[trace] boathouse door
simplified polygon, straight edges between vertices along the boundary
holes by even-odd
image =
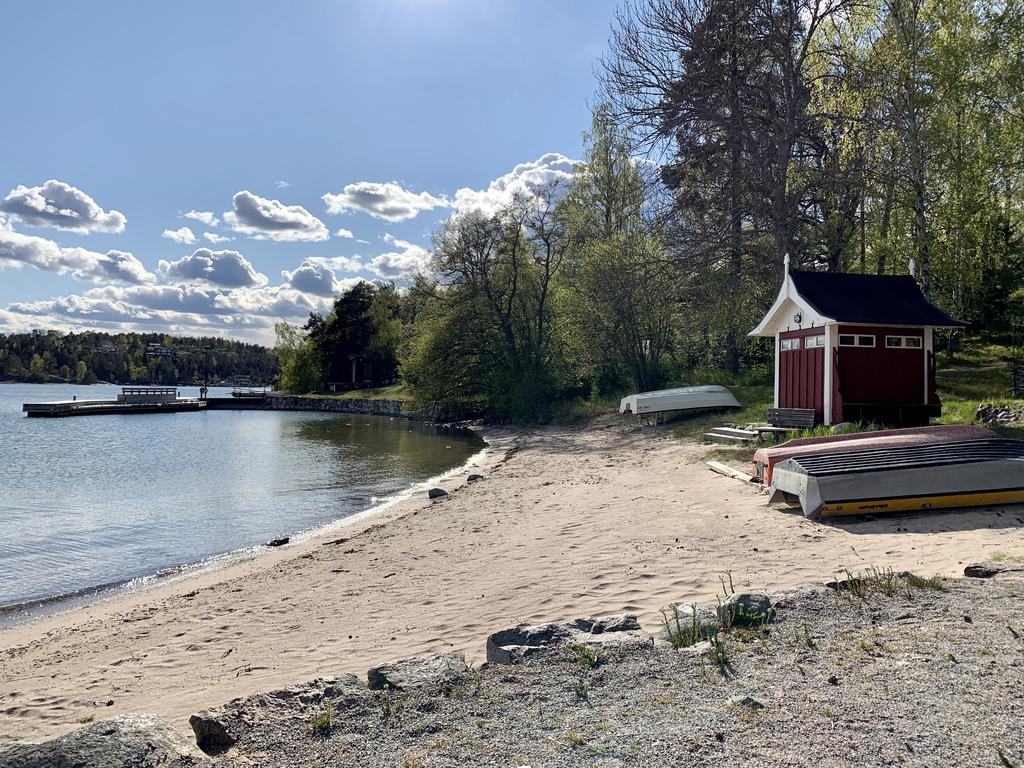
[[[825,337],[823,327],[798,331],[781,332],[779,346],[779,408],[814,409],[817,422],[824,421],[824,369]]]

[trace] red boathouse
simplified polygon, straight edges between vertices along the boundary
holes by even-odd
[[[875,421],[891,425],[927,424],[930,417],[941,415],[941,404],[936,389],[933,344],[933,329],[965,326],[928,301],[912,275],[899,276],[814,272],[790,270],[786,259],[786,278],[771,309],[750,335],[775,338],[775,409],[813,410],[815,423],[831,424],[847,421]]]

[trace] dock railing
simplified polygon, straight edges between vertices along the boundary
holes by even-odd
[[[177,399],[177,387],[153,386],[140,386],[138,387],[123,387],[117,399],[119,403],[150,403],[173,402]]]

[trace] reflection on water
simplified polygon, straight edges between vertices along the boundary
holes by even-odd
[[[56,419],[27,419],[20,413],[22,402],[70,398],[91,399],[113,398],[118,387],[0,384],[0,607],[120,582],[258,544],[278,536],[309,530],[366,508],[376,501],[463,463],[483,446],[478,437],[387,418],[339,414],[246,411],[141,415],[110,415]]]

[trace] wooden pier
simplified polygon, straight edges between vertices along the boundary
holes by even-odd
[[[30,417],[61,417],[106,414],[135,414],[201,411],[207,407],[207,401],[199,398],[179,398],[175,387],[153,387],[124,387],[116,400],[68,400],[23,404],[23,412]]]

